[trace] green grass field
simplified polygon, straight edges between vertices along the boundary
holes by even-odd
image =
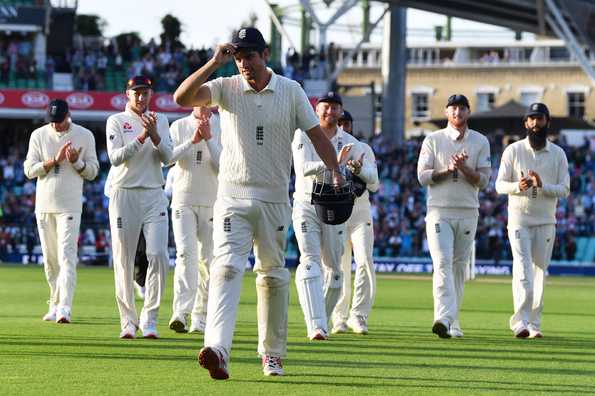
[[[253,395],[406,394],[546,394],[595,394],[595,278],[548,278],[543,326],[545,338],[540,340],[515,340],[506,326],[512,305],[510,279],[497,277],[482,278],[467,284],[465,300],[461,317],[465,338],[442,340],[431,334],[432,311],[431,280],[426,276],[379,276],[377,301],[370,322],[370,335],[360,336],[351,334],[332,336],[328,342],[310,343],[305,336],[305,327],[294,288],[292,292],[289,320],[289,356],[284,361],[286,376],[264,378],[256,351],[256,318],[254,275],[249,272],[245,278],[228,381],[214,381],[197,365],[196,354],[201,346],[202,335],[175,334],[167,328],[171,307],[171,271],[166,298],[162,303],[159,328],[162,338],[158,340],[120,340],[112,272],[105,268],[80,268],[73,312],[73,324],[65,325],[43,322],[48,291],[42,267],[0,266],[0,395],[45,394],[134,394]]]

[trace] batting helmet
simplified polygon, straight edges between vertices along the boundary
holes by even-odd
[[[327,169],[317,174],[313,186],[311,198],[311,202],[315,207],[316,213],[318,217],[323,223],[333,225],[341,224],[347,221],[351,215],[355,199],[355,195],[352,181],[343,175],[344,182],[339,186],[333,182],[333,171]]]

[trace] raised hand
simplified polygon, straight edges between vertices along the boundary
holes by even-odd
[[[358,160],[348,160],[347,162],[347,166],[353,174],[357,175],[360,173],[362,166],[365,153],[362,153],[362,154]]]
[[[339,153],[337,159],[337,163],[338,161],[339,165],[343,165],[347,162],[348,156],[353,146],[353,144],[351,143],[344,146],[343,146]]]
[[[67,141],[59,150],[54,159],[56,163],[59,163],[63,161],[67,158],[67,152],[70,148],[72,143],[71,141]]]
[[[151,112],[146,114],[141,115],[141,122],[143,126],[144,130],[144,134],[149,136],[149,137],[153,138],[157,136],[157,116],[155,112]]]
[[[75,163],[79,158],[80,154],[82,150],[81,146],[78,150],[71,146],[70,145],[66,152],[66,157],[70,163]]]
[[[542,186],[542,181],[538,173],[532,170],[529,170],[528,174],[532,181],[533,185],[534,185],[541,188]]]
[[[216,49],[212,59],[218,64],[222,65],[232,60],[237,49],[232,43],[228,43],[218,45]]]
[[[210,121],[207,119],[199,119],[198,122],[198,127],[197,129],[204,140],[210,140],[212,137],[212,133],[210,127]]]

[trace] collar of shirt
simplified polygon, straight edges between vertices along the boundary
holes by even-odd
[[[460,131],[456,129],[452,126],[449,123],[446,128],[445,128],[447,136],[448,136],[454,141],[456,141],[460,135]],[[470,129],[467,127],[464,133],[462,140],[466,140],[469,134]]]
[[[72,121],[69,117],[69,121],[68,128],[64,131],[57,131],[54,127],[53,128],[51,124],[52,123],[48,124],[50,128],[51,129],[57,134],[60,136],[63,136],[67,134],[72,131],[73,125]]]
[[[336,132],[335,133],[331,139],[330,137],[330,141],[334,143],[335,142],[340,138],[342,137],[342,133],[344,133],[344,132],[341,127],[337,126]]]
[[[277,83],[277,76],[274,72],[273,70],[268,67],[267,66],[267,70],[271,75],[271,77],[267,85],[260,92],[270,91],[273,92],[275,91]],[[241,75],[242,87],[244,92],[248,92],[251,91],[257,93],[259,93],[252,87],[250,85],[246,79],[242,76]]]
[[[551,147],[551,144],[549,140],[547,138],[546,140],[546,144],[542,149],[538,150],[534,150],[532,146],[530,144],[529,139],[527,136],[523,141],[524,146],[527,150],[531,150],[536,153],[538,152],[545,151],[549,152]]]

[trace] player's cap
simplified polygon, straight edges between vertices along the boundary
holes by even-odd
[[[153,88],[152,81],[151,79],[145,76],[140,75],[136,76],[135,76],[128,80],[126,86],[126,90],[132,90],[140,88],[147,88],[151,89]]]
[[[455,105],[466,106],[464,107],[470,108],[469,102],[466,96],[465,96],[461,94],[454,94],[449,97],[447,103],[446,107],[452,106]]]
[[[351,114],[346,110],[344,110],[342,115],[340,116],[339,121],[349,121],[353,122],[353,119]]]
[[[530,116],[539,115],[544,115],[548,120],[550,117],[550,113],[548,108],[545,104],[537,102],[536,103],[532,103],[528,108],[524,116],[524,119],[526,119]]]
[[[63,122],[69,112],[68,104],[65,100],[61,99],[54,99],[49,103],[48,108],[48,118],[50,122],[55,123],[59,123]]]
[[[342,105],[343,103],[341,98],[336,92],[332,91],[330,91],[321,97],[317,100],[317,104],[323,102],[332,103],[336,103]]]
[[[261,51],[265,49],[267,45],[264,38],[259,30],[253,27],[243,27],[237,31],[234,35],[231,43],[239,49],[254,49],[258,51]]]

